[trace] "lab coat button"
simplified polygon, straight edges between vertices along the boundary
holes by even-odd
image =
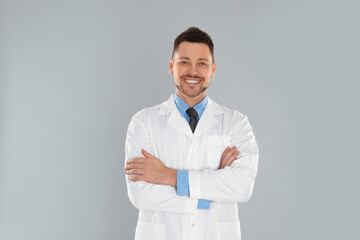
[[[191,226],[194,227],[195,225],[193,222]]]

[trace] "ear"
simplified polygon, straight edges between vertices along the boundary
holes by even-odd
[[[212,71],[210,79],[211,77],[211,79],[214,78],[216,70],[216,64],[215,61],[212,65]]]
[[[170,58],[169,63],[169,73],[172,77],[173,75],[173,69],[174,63],[172,58]]]

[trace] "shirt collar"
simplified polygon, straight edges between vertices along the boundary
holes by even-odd
[[[186,111],[186,110],[191,107],[184,101],[175,93],[175,98],[174,96],[175,103],[181,115],[182,116],[186,118],[188,117]],[[203,113],[208,101],[208,96],[206,95],[203,100],[193,107],[197,112],[198,114],[198,118],[199,120],[202,114]]]

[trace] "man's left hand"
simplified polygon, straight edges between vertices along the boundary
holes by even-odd
[[[177,170],[168,168],[163,164],[161,160],[155,157],[143,149],[142,154],[146,157],[134,158],[126,162],[126,166],[124,168],[126,175],[133,175],[129,176],[129,180],[134,181],[144,181],[155,184],[159,184],[168,185],[176,187]]]

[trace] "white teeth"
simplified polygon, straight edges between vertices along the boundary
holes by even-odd
[[[200,81],[192,80],[184,80],[188,83],[198,83]]]

